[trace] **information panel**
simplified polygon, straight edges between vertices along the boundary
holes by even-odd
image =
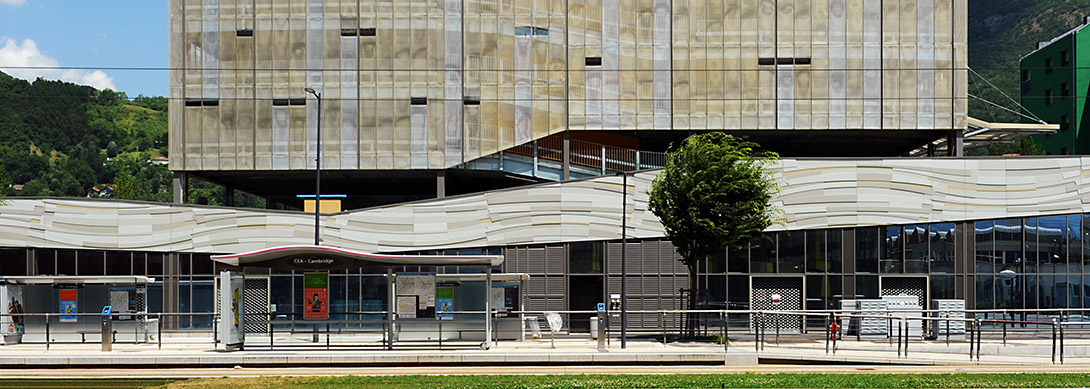
[[[304,300],[303,304],[304,312],[304,319],[328,319],[329,315],[328,283],[328,273],[322,272],[315,272],[313,273],[304,273]]]
[[[242,297],[244,281],[243,277],[238,272],[224,271],[220,273],[219,312],[220,323],[219,330],[221,339],[228,350],[241,349],[244,341],[242,306]]]
[[[78,312],[78,289],[61,289],[59,292],[59,312],[65,315],[59,316],[59,322],[66,323],[72,323],[77,322],[78,316],[71,315]]]

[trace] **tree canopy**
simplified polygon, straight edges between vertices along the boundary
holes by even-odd
[[[774,222],[778,212],[768,203],[778,191],[777,183],[768,169],[778,158],[777,153],[759,150],[759,145],[717,132],[690,136],[675,150],[668,153],[666,167],[652,184],[649,203],[650,208],[663,224],[666,234],[688,265],[726,247],[742,247]]]

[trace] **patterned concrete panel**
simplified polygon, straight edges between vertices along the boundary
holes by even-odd
[[[770,228],[776,230],[919,223],[1090,212],[1090,179],[1090,158],[1036,158],[996,159],[961,159],[784,160],[772,169],[781,183],[781,193],[772,204],[782,208],[785,221]],[[622,185],[620,177],[607,177],[538,185],[322,216],[322,233],[324,244],[372,252],[388,252],[620,239]],[[10,198],[0,210],[0,246],[226,253],[290,244],[307,244],[313,241],[314,215],[294,212],[84,199],[44,199]],[[661,224],[647,207],[647,191],[657,171],[644,171],[628,177],[627,234],[630,238],[657,238],[663,235]]]

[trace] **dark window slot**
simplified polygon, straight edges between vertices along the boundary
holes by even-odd
[[[464,105],[471,106],[479,106],[480,104],[480,98],[476,96],[466,96],[463,101]]]
[[[251,29],[241,29],[236,31],[236,36],[239,37],[253,37],[253,30]]]
[[[794,60],[794,64],[799,65],[810,65],[811,63],[811,58],[807,57],[805,58],[795,58]]]
[[[358,33],[360,37],[361,36],[373,37],[376,36],[376,29],[374,28],[361,28]]]
[[[210,106],[215,107],[213,106],[218,106],[219,101],[217,100],[204,100],[202,103],[202,105],[207,107]]]
[[[410,103],[412,105],[427,105],[427,98],[425,97],[415,97],[411,98]]]
[[[602,58],[600,57],[586,57],[585,60],[585,66],[601,66],[602,64]]]
[[[190,107],[197,106],[201,106],[201,101],[199,100],[186,100],[185,102],[185,106]]]
[[[273,99],[272,102],[273,106],[285,106],[289,105],[289,100],[287,99]]]
[[[187,99],[184,105],[187,107],[212,106],[218,106],[218,99]]]
[[[812,59],[808,57],[763,57],[758,59],[758,65],[766,66],[773,65],[809,65],[812,63]]]
[[[355,36],[359,33],[357,29],[341,29],[341,35],[342,37],[349,36]]]
[[[766,66],[767,65],[772,65],[776,64],[776,60],[775,58],[767,57],[762,57],[758,59],[758,65]]]
[[[306,104],[306,99],[302,98],[298,98],[294,99],[290,99],[289,104],[295,106],[305,106]]]

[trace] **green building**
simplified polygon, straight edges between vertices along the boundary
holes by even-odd
[[[1049,41],[1038,43],[1037,49],[1020,59],[1021,79],[1021,103],[1027,116],[1035,116],[1048,123],[1060,124],[1059,131],[1054,134],[1036,136],[1035,141],[1048,154],[1090,154],[1090,127],[1083,127],[1084,123],[1090,126],[1090,120],[1087,116],[1087,91],[1090,86],[1090,55],[1079,56],[1080,49],[1085,51],[1090,50],[1090,30],[1084,31],[1090,24],[1090,17],[1087,17],[1083,24]]]

